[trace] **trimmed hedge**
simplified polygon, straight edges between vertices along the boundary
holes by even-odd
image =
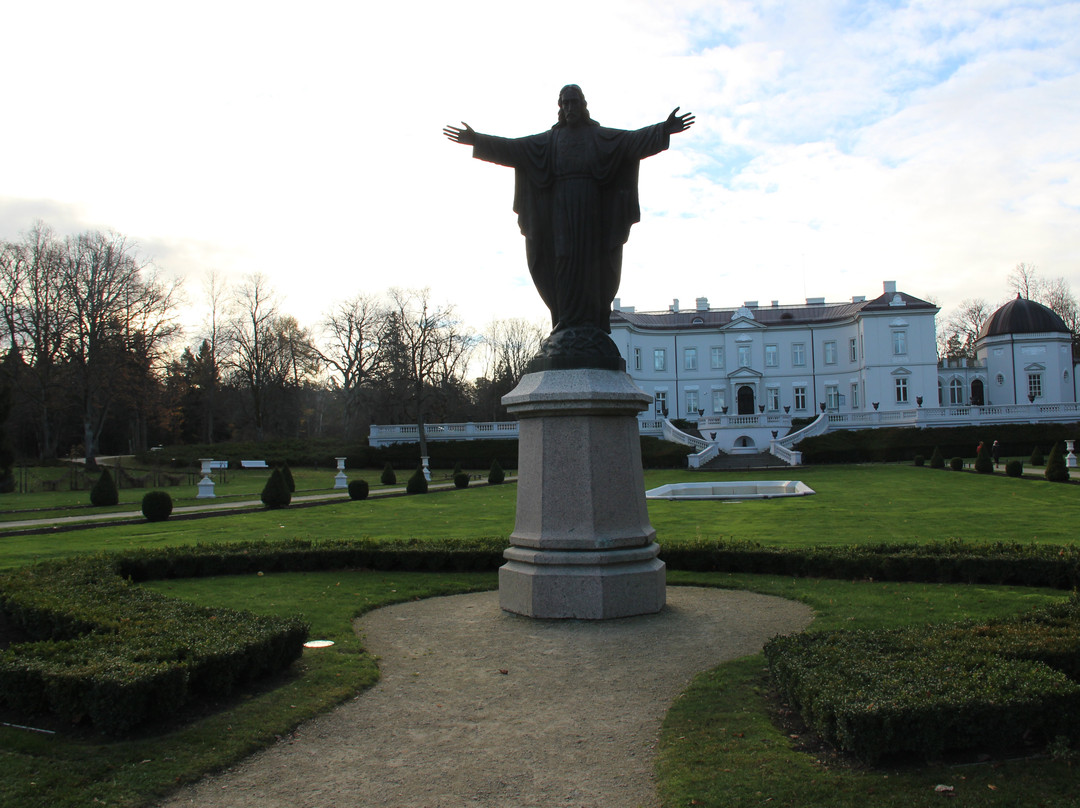
[[[838,631],[773,638],[764,648],[772,676],[781,693],[815,731],[832,744],[872,764],[888,753],[917,753],[930,758],[948,750],[1009,749],[1071,733],[1080,717],[1080,684],[1074,679],[1080,671],[1080,598],[1074,596],[1068,601],[1014,620],[918,627],[888,631]]]
[[[49,712],[70,723],[86,721],[104,734],[122,734],[147,721],[176,715],[196,696],[218,697],[251,680],[284,669],[300,656],[309,627],[297,618],[269,618],[232,610],[201,607],[136,587],[119,575],[116,562],[100,557],[85,557],[59,562],[44,562],[0,576],[0,611],[32,641],[13,645],[0,655],[0,705],[22,714]]]
[[[987,437],[987,425],[927,429],[910,427],[885,427],[857,430],[836,430],[802,440],[796,447],[802,454],[803,462],[809,464],[869,462],[910,462],[916,454],[931,456],[936,446],[945,458],[955,456],[970,457],[975,447]],[[995,439],[999,441],[1001,457],[1028,456],[1033,445],[1046,445],[1080,437],[1080,423],[1066,424],[994,424],[990,444]]]
[[[672,569],[704,572],[709,571],[862,580],[916,581],[920,582],[1002,584],[1070,589],[1080,587],[1080,545],[1065,546],[1011,543],[969,544],[959,540],[921,544],[907,543],[793,548],[779,548],[746,541],[699,540],[661,547],[660,557]]]
[[[367,481],[362,479],[358,479],[349,482],[347,488],[348,494],[351,500],[363,500],[367,498],[369,494],[369,485]]]

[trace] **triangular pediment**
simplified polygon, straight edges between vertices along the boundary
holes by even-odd
[[[729,378],[737,379],[756,378],[762,378],[763,374],[760,372],[748,367],[741,367],[736,370],[728,374]]]

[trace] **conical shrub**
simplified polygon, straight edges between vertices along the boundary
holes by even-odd
[[[489,472],[488,479],[489,484],[495,485],[503,483],[505,476],[504,472],[497,459],[493,459]]]
[[[119,497],[117,488],[112,476],[107,467],[102,469],[102,472],[90,493],[90,499],[92,504],[96,506],[110,506],[117,505],[119,501]]]
[[[295,493],[296,487],[294,479],[290,469],[287,463],[283,463],[280,468],[281,468],[282,476],[287,486],[290,493]]]
[[[291,493],[280,469],[275,468],[271,474],[261,493],[261,500],[267,508],[275,509],[287,507],[291,501]]]
[[[397,482],[397,478],[394,470],[390,462],[387,462],[381,475],[380,480],[383,485],[395,485]]]
[[[1065,482],[1069,481],[1070,477],[1060,442],[1055,442],[1052,448],[1044,471],[1044,475],[1047,480],[1054,482]]]
[[[428,491],[428,482],[423,472],[422,466],[418,465],[417,469],[409,479],[407,483],[406,490],[408,494],[426,494]]]

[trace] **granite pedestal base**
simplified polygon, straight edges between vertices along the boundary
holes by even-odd
[[[636,413],[650,406],[653,399],[635,386],[626,372],[594,369],[547,370],[527,375],[502,401],[519,419],[519,454],[516,523],[500,574],[500,605],[504,610],[535,618],[607,619],[659,612],[665,604],[665,571],[647,514]]]

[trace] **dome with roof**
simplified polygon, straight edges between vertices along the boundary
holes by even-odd
[[[979,339],[1011,334],[1052,333],[1064,332],[1069,334],[1069,330],[1062,318],[1045,305],[1021,297],[1018,293],[1017,298],[1006,303],[987,318],[979,332]]]

